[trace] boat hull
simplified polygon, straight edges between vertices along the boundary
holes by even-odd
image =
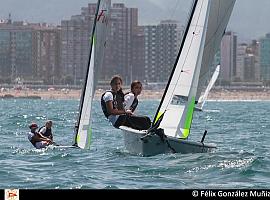
[[[180,153],[184,154],[191,153],[203,153],[210,152],[217,148],[215,144],[206,144],[199,142],[190,141],[182,139],[173,138],[168,136],[164,141],[157,135],[148,136],[144,137],[146,135],[146,131],[141,131],[132,129],[128,127],[122,126],[120,128],[124,135],[124,142],[125,148],[129,153],[144,156],[153,156],[158,154],[171,153]]]
[[[202,112],[203,111],[202,108],[196,107],[195,106],[194,111],[197,111]]]

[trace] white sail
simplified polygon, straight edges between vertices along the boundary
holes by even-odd
[[[198,87],[197,95],[196,96],[196,100],[198,100],[204,88],[207,84],[207,83],[209,79],[208,73],[212,74],[215,69],[212,64],[216,53],[220,46],[221,40],[226,30],[227,25],[229,20],[236,0],[212,0],[210,8],[210,13],[208,21],[206,37],[205,46],[203,52],[203,56],[202,63],[199,80]]]
[[[86,149],[90,148],[91,137],[92,129],[91,113],[94,89],[93,84],[94,86],[94,69],[95,45],[95,41],[92,47],[92,48],[92,50],[91,59],[89,69],[86,88],[85,92],[84,99],[82,106],[81,117],[80,119],[78,132],[76,140],[77,142],[77,146],[81,148]]]
[[[179,58],[174,72],[169,85],[167,92],[159,111],[160,115],[164,113],[163,120],[161,121],[160,128],[163,128],[166,135],[177,137],[187,137],[188,135],[195,103],[196,87],[196,79],[198,79],[199,72],[199,68],[201,64],[202,52],[204,45],[205,37],[205,33],[209,10],[209,0],[200,0],[195,2],[194,6],[194,10],[192,14],[191,24],[189,26],[187,34],[183,44],[183,48]]]
[[[101,0],[100,4],[99,13],[97,19],[97,24],[95,34],[96,45],[95,52],[95,65],[94,72],[95,74],[94,79],[95,77],[94,84],[94,88],[96,88],[97,83],[98,79],[97,79],[99,72],[99,68],[100,70],[103,64],[105,49],[106,49],[107,39],[107,35],[109,31],[108,29],[109,27],[108,23],[109,23],[110,16],[111,0]]]
[[[210,91],[214,85],[219,75],[220,71],[220,66],[219,64],[216,68],[216,69],[212,76],[210,81],[209,82],[207,87],[204,93],[202,94],[204,95],[201,95],[198,101],[196,108],[200,110],[202,110],[206,100],[208,96]]]
[[[90,39],[92,46],[90,50],[91,54],[89,63],[88,70],[84,92],[81,101],[81,110],[78,129],[76,136],[76,145],[81,148],[85,149],[89,149],[90,147],[92,132],[92,123],[91,116],[92,104],[97,82],[98,70],[102,64],[103,57],[105,45],[107,22],[106,18],[109,10],[110,4],[110,0],[102,0],[98,2],[97,6],[99,10],[96,17],[95,16],[96,24],[97,25],[93,24],[93,31],[94,35]],[[100,55],[97,57],[96,55]]]
[[[212,62],[213,56],[215,51],[208,49],[216,45],[220,45],[221,37],[219,34],[215,35],[216,32],[224,31],[228,21],[235,0],[198,0],[194,2],[193,11],[182,43],[179,56],[168,86],[167,87],[157,114],[154,120],[157,122],[159,118],[163,117],[159,127],[163,129],[166,135],[174,137],[186,138],[189,136],[195,104],[198,99],[198,84],[202,82],[202,73],[201,68]],[[219,23],[210,24],[216,18],[214,17],[219,16],[218,13],[227,18],[223,20],[219,20]],[[229,2],[231,7],[228,9],[226,2]],[[210,38],[211,35],[214,38]]]

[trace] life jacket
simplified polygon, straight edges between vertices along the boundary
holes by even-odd
[[[130,109],[133,113],[134,112],[138,105],[138,101],[137,97],[134,96],[134,99],[130,107]],[[132,92],[129,92],[124,95],[126,95]]]
[[[32,137],[30,141],[31,143],[35,148],[36,146],[35,147],[36,142],[35,143]],[[37,133],[32,133],[35,135]],[[33,135],[33,137],[34,137],[34,136]]]
[[[110,90],[109,90],[102,94],[101,99],[101,107],[104,114],[106,118],[108,118],[110,114],[109,113],[106,106],[106,103],[103,98],[106,92],[110,92],[112,93],[113,97],[113,109],[124,110],[123,104],[124,100],[124,92],[123,94],[122,90],[118,91],[119,92],[114,92]]]
[[[37,133],[36,131],[32,132],[31,130],[28,134],[28,138],[31,143],[35,148],[37,146],[35,146],[37,142],[35,141],[34,141],[33,137],[35,137]],[[30,139],[29,137],[30,134],[34,134],[33,135]]]
[[[43,136],[47,137],[51,137],[52,135],[52,133],[51,129],[47,128],[46,129],[45,133],[42,133]],[[46,126],[43,126],[39,128],[38,132],[40,132],[41,129],[45,127]]]

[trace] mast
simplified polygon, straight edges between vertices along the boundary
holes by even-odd
[[[196,7],[198,2],[198,0],[195,0],[193,6],[192,5],[192,10],[186,27],[185,30],[185,31],[181,44],[180,49],[178,54],[173,68],[171,73],[167,84],[161,100],[158,108],[153,121],[152,123],[152,127],[153,127],[159,118],[159,111],[162,105],[168,90],[170,84],[174,73],[176,69],[178,61],[182,52],[184,45],[189,29],[191,25],[192,19],[195,12]]]
[[[93,49],[94,37],[97,21],[99,9],[100,4],[101,0],[98,0],[96,10],[94,21],[92,29],[92,32],[90,40],[90,47],[89,52],[88,63],[87,68],[86,75],[84,83],[84,85],[81,96],[80,101],[79,116],[76,124],[75,125],[75,129],[74,127],[75,133],[75,140],[74,145],[77,146],[77,142],[76,137],[77,139],[78,130],[80,123],[82,112],[83,105],[85,96],[86,89],[88,77],[90,65],[92,52]]]

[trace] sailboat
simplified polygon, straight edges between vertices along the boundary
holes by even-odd
[[[194,108],[198,101],[202,89],[200,85],[204,82],[205,76],[205,72],[209,70],[210,65],[212,62],[217,48],[220,44],[236,0],[194,0],[191,12],[181,44],[180,49],[166,87],[163,96],[159,105],[153,121],[152,126],[149,130],[136,130],[123,126],[120,127],[124,135],[124,141],[126,150],[133,154],[138,154],[144,156],[151,156],[163,153],[173,152],[174,153],[198,153],[209,152],[217,148],[216,144],[206,144],[204,141],[207,131],[205,131],[201,140],[197,142],[188,140],[193,119]]]
[[[90,39],[90,50],[89,57],[84,85],[81,96],[80,103],[79,114],[76,125],[74,130],[75,134],[73,147],[74,146],[84,149],[88,149],[90,148],[92,132],[92,122],[91,117],[92,111],[92,104],[96,86],[97,82],[98,73],[98,69],[102,64],[103,59],[104,49],[106,45],[106,30],[107,28],[109,11],[111,3],[111,0],[98,0],[96,10],[94,21],[92,28],[92,33]]]
[[[219,75],[220,71],[220,65],[218,65],[215,70],[212,76],[204,93],[200,97],[196,106],[195,105],[195,110],[198,111],[203,111],[203,108],[210,91],[214,85]]]

